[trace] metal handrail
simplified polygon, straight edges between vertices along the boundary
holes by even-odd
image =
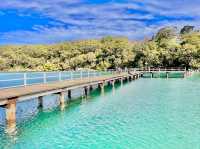
[[[148,67],[150,68],[145,68],[141,69],[139,68],[134,70],[139,71],[150,71],[148,72],[153,71],[186,71],[186,68],[154,68]]]

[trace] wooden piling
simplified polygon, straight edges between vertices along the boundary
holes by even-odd
[[[112,80],[111,83],[114,88],[115,82],[115,80]]]
[[[101,94],[104,95],[104,89],[105,83],[103,82],[101,83],[99,83],[98,86],[101,90]]]
[[[104,83],[103,81],[102,83],[100,83],[98,84],[98,88],[103,89],[105,84]]]
[[[93,89],[93,86],[91,84],[89,87],[89,88],[90,93]]]
[[[43,108],[43,96],[39,96],[38,99],[38,108]]]
[[[72,98],[71,94],[71,90],[68,90],[68,98],[71,99]]]
[[[127,75],[126,78],[127,82],[129,82],[129,77]]]
[[[166,72],[166,78],[169,78],[169,72]]]
[[[84,96],[88,96],[88,87],[86,87],[88,86],[84,87]]]
[[[135,79],[139,79],[137,78],[139,77],[137,73],[135,76]]]
[[[60,92],[59,95],[59,102],[62,110],[65,106],[65,98],[64,94],[65,96],[64,92]]]
[[[123,85],[123,78],[121,78],[120,81],[121,85]]]
[[[6,118],[7,130],[9,130],[9,132],[13,131],[15,129],[16,125],[16,99],[12,99],[10,100],[9,100],[7,104],[5,106],[6,114]]]
[[[151,72],[151,78],[153,78],[154,74],[153,76],[153,72]]]
[[[130,82],[132,79],[132,77],[130,76],[128,78]]]
[[[134,80],[134,75],[131,75],[131,79]]]

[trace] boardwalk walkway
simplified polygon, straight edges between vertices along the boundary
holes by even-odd
[[[27,98],[32,98],[47,95],[51,93],[56,93],[73,89],[74,88],[82,87],[90,85],[92,85],[108,81],[117,80],[115,79],[125,78],[129,76],[130,76],[130,74],[124,73],[120,74],[118,74],[105,76],[101,76],[97,77],[80,79],[75,80],[71,80],[61,81],[43,84],[29,85],[31,86],[21,87],[11,88],[5,89],[1,89],[0,92],[0,105],[4,105],[10,100],[14,98],[18,100],[18,101],[23,100],[27,100]],[[132,74],[135,75],[137,74]]]

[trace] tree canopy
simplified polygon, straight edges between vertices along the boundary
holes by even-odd
[[[0,71],[43,71],[66,70],[82,68],[102,70],[112,68],[123,67],[175,67],[200,68],[200,33],[198,30],[194,30],[194,26],[186,26],[181,29],[179,33],[177,27],[167,27],[160,29],[156,35],[151,40],[139,41],[131,41],[124,37],[113,37],[109,36],[101,39],[84,40],[80,41],[66,42],[50,45],[14,45],[0,46]]]

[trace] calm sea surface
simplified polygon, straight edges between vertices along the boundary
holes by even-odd
[[[27,102],[21,103],[17,105],[18,124],[15,135],[9,135],[5,133],[3,124],[0,128],[0,148],[5,149],[200,149],[200,76],[196,73],[193,77],[182,79],[140,79],[131,83],[127,83],[122,86],[116,85],[115,89],[106,86],[104,94],[97,90],[94,90],[87,99],[81,98],[73,102],[63,111],[58,108],[51,107],[57,102],[57,96],[48,96],[45,101],[46,103],[44,110],[37,110],[37,100],[32,100]],[[4,110],[1,109],[0,123],[4,124]],[[76,91],[77,95],[80,91]]]

